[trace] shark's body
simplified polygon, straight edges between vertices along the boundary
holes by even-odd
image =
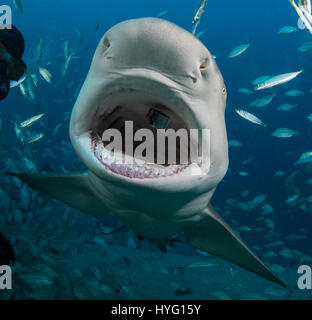
[[[74,107],[70,123],[70,137],[77,154],[89,169],[88,173],[67,175],[15,174],[25,182],[38,189],[75,208],[94,215],[104,215],[111,211],[122,220],[124,224],[135,232],[152,239],[166,239],[183,231],[191,245],[199,249],[224,258],[271,281],[284,285],[242,242],[209,204],[216,187],[225,175],[228,165],[228,148],[224,115],[226,99],[226,91],[222,76],[212,56],[203,44],[188,32],[171,23],[160,19],[145,18],[121,23],[109,30],[101,40],[94,56],[91,68]],[[102,159],[103,146],[98,137],[105,128],[112,127],[119,128],[119,121],[131,118],[141,128],[150,109],[155,109],[164,113],[179,127],[202,129],[207,127],[211,132],[211,139],[202,138],[203,145],[209,145],[211,152],[210,159],[203,159],[198,163],[203,175],[192,175],[190,165],[178,173],[160,177],[156,174],[145,178],[144,171],[140,177],[129,173],[129,167],[119,167],[112,170],[107,165],[107,160]]]

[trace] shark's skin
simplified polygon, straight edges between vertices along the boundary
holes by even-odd
[[[191,245],[199,249],[224,258],[279,285],[286,285],[248,249],[210,205],[211,198],[219,182],[223,179],[228,167],[228,146],[224,116],[226,100],[226,90],[222,76],[211,54],[199,40],[188,32],[173,24],[164,20],[152,18],[124,21],[110,29],[101,40],[95,53],[90,70],[72,112],[70,123],[70,136],[73,146],[81,160],[89,169],[88,173],[67,175],[14,174],[32,186],[47,193],[70,206],[94,215],[104,215],[111,211],[122,220],[124,224],[135,232],[151,239],[166,239],[183,231]],[[175,175],[162,178],[149,178],[143,179],[126,177],[107,170],[93,153],[90,133],[99,117],[110,106],[128,103],[133,112],[137,104],[146,100],[161,103],[181,116],[190,127],[200,129],[207,128],[211,130],[211,166],[207,159],[203,159],[201,166],[204,175],[191,175],[190,167]],[[204,138],[203,144],[210,144]]]

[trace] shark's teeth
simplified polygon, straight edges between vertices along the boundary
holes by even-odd
[[[99,136],[95,135],[91,135],[91,147],[94,154],[98,161],[103,165],[105,169],[120,175],[131,178],[143,179],[150,178],[159,178],[171,176],[175,175],[186,169],[190,165],[172,165],[165,167],[149,163],[145,163],[141,160],[137,161],[134,159],[133,163],[123,163],[123,154],[115,154],[110,152],[104,148]]]

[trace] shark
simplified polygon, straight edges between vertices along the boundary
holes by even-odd
[[[157,18],[140,18],[121,22],[109,29],[101,39],[94,55],[91,66],[71,113],[69,133],[73,147],[80,159],[88,168],[88,172],[78,173],[47,174],[41,173],[10,173],[29,185],[74,208],[92,215],[102,216],[111,212],[121,220],[126,227],[139,235],[162,244],[182,232],[191,246],[207,253],[220,257],[268,280],[285,287],[284,283],[252,252],[213,208],[210,203],[217,186],[224,177],[229,166],[228,144],[225,120],[225,111],[227,92],[222,75],[212,55],[203,43],[189,32],[171,22]],[[135,129],[161,127],[165,121],[167,128],[182,129],[209,129],[210,135],[200,136],[200,145],[209,147],[210,156],[198,158],[196,165],[202,174],[192,174],[193,162],[182,165],[166,163],[162,165],[152,162],[140,164],[120,164],[116,155],[106,151],[106,145],[100,138],[105,130],[114,129],[123,132],[125,120],[133,121]]]

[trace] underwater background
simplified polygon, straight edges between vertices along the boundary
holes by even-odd
[[[220,183],[211,203],[248,245],[289,287],[284,289],[221,259],[203,253],[190,247],[181,235],[181,242],[164,254],[147,241],[139,241],[133,232],[107,234],[122,225],[114,216],[94,217],[70,208],[23,184],[18,179],[7,176],[5,172],[68,172],[85,170],[70,144],[68,129],[70,113],[89,68],[96,47],[103,34],[114,25],[124,20],[142,17],[156,17],[165,11],[163,18],[191,31],[193,18],[200,1],[196,0],[181,1],[175,0],[90,1],[72,0],[22,1],[23,9],[20,13],[10,1],[1,0],[1,4],[9,4],[13,10],[13,23],[23,32],[26,47],[23,59],[27,65],[27,74],[36,73],[40,82],[34,90],[35,97],[23,96],[19,87],[12,88],[8,97],[0,103],[1,134],[0,139],[0,230],[13,246],[16,254],[16,262],[13,268],[13,290],[0,291],[0,299],[312,299],[312,290],[297,289],[297,266],[304,264],[312,266],[312,163],[295,164],[303,153],[311,151],[312,123],[307,117],[312,112],[311,51],[297,49],[304,43],[312,41],[312,37],[307,30],[298,30],[282,36],[277,33],[284,26],[297,27],[298,16],[288,0],[236,1],[207,1],[206,9],[197,31],[201,40],[213,54],[224,78],[228,93],[226,120],[228,134],[230,165],[224,180]],[[305,71],[289,83],[264,91],[254,91],[252,83],[257,77],[301,70]],[[15,124],[40,113],[45,113],[44,117],[28,130],[33,133],[42,132],[45,136],[33,144],[22,144],[16,135]],[[267,126],[258,126],[239,117],[234,110],[241,108],[257,115]],[[286,139],[273,137],[270,133],[279,128],[291,128],[298,134]],[[235,46],[250,42],[250,47],[236,59],[229,59],[228,54]],[[252,101],[275,93],[272,101],[265,108],[250,107]],[[64,45],[68,41],[73,56],[64,75]],[[39,74],[38,67],[44,67],[52,74],[53,80],[50,85]],[[296,105],[291,110],[281,111],[276,109],[283,104]],[[296,89],[303,92],[295,96],[286,96],[285,92]],[[247,87],[253,93],[244,94],[237,90]],[[193,263],[206,263],[201,268]]]

